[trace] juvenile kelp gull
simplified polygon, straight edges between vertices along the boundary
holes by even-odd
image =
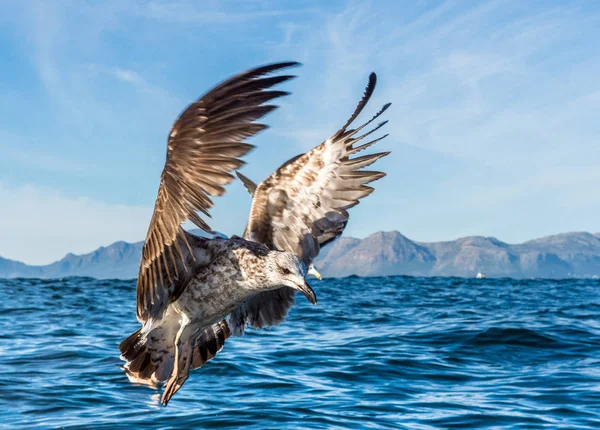
[[[247,325],[258,328],[280,324],[293,302],[295,290],[300,291],[314,305],[317,297],[305,279],[320,248],[342,234],[348,220],[348,209],[374,190],[365,184],[383,177],[384,173],[359,170],[389,153],[381,153],[349,159],[349,156],[370,146],[382,138],[376,139],[360,146],[353,146],[385,123],[362,135],[355,135],[387,109],[388,104],[368,122],[354,130],[347,129],[368,102],[376,83],[375,74],[371,74],[364,96],[347,123],[329,139],[312,150],[287,162],[257,186],[245,178],[244,184],[254,186],[252,208],[243,238],[201,238],[184,231],[180,225],[188,219],[207,232],[212,231],[198,211],[207,216],[212,204],[210,197],[224,195],[224,186],[234,179],[231,173],[245,164],[239,159],[254,146],[242,142],[267,127],[255,122],[276,107],[265,103],[287,94],[271,87],[290,79],[290,75],[264,76],[298,64],[287,62],[260,67],[240,74],[220,84],[187,108],[175,122],[168,138],[167,157],[152,218],[143,248],[137,284],[137,318],[143,326],[120,344],[121,357],[126,361],[124,369],[131,381],[152,385],[167,381],[161,401],[165,406],[188,378],[190,368],[197,369],[217,354],[231,334],[241,335]]]

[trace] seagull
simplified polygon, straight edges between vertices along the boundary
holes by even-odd
[[[390,153],[386,152],[352,158],[348,157],[380,141],[384,136],[358,146],[353,145],[386,124],[381,123],[368,132],[357,136],[358,132],[371,123],[388,108],[388,103],[370,120],[355,129],[348,128],[369,101],[376,84],[376,75],[372,73],[363,97],[349,120],[331,137],[313,149],[289,160],[257,186],[242,175],[241,180],[254,197],[244,236],[200,238],[182,229],[181,224],[189,220],[208,233],[212,232],[205,219],[213,205],[211,197],[224,195],[227,184],[234,180],[232,173],[245,164],[240,158],[254,147],[242,141],[267,128],[256,121],[277,108],[270,101],[289,94],[272,88],[295,77],[278,73],[284,69],[299,65],[295,62],[282,62],[255,68],[224,81],[186,108],[173,125],[168,137],[166,163],[162,173],[154,211],[143,247],[137,283],[137,319],[143,325],[119,344],[124,370],[130,381],[153,386],[165,383],[161,403],[165,406],[188,378],[190,370],[199,368],[216,356],[231,335],[242,335],[246,327],[259,328],[273,326],[283,321],[299,290],[312,305],[317,303],[316,294],[305,279],[309,273],[321,278],[312,262],[322,247],[341,235],[349,218],[347,210],[374,190],[366,184],[384,177],[385,173],[360,170]]]

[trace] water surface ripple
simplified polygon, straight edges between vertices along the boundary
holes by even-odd
[[[320,300],[315,308],[300,296],[286,323],[272,330],[250,331],[243,337],[229,339],[223,351],[205,367],[194,372],[166,409],[159,406],[158,391],[129,383],[121,369],[117,346],[122,338],[135,329],[135,281],[70,278],[61,280],[1,279],[0,329],[0,428],[221,428],[241,426],[256,428],[562,428],[569,429],[600,428],[600,282],[595,280],[469,280],[453,278],[384,277],[363,279],[350,278],[312,282]]]

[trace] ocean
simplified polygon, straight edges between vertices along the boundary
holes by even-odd
[[[311,282],[320,302],[313,307],[300,295],[285,324],[269,330],[249,331],[241,338],[230,337],[221,353],[201,369],[195,371],[165,409],[159,405],[159,391],[130,383],[120,368],[118,343],[139,326],[135,318],[135,281],[70,278],[59,280],[16,279],[0,281],[0,428],[235,428],[404,428],[417,429],[450,428],[555,428],[575,429],[600,428],[600,280],[528,280],[389,277],[371,278],[354,277]]]

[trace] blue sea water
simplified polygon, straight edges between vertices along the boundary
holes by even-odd
[[[251,331],[241,338],[230,338],[216,358],[194,373],[165,409],[159,405],[159,393],[151,388],[130,384],[121,369],[117,344],[135,328],[135,281],[72,278],[61,280],[0,280],[0,428],[222,428],[243,426],[253,428],[562,428],[569,429],[600,428],[600,282],[587,280],[470,280],[451,278],[382,277],[312,281],[320,302],[315,308],[300,296],[286,323],[271,330]]]

